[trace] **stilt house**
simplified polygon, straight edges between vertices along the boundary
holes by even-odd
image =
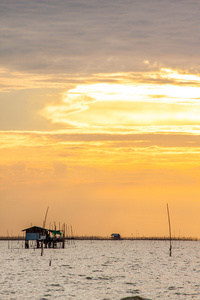
[[[56,248],[60,246],[59,248],[64,248],[65,246],[65,235],[64,231],[58,230],[52,230],[36,226],[35,226],[28,228],[21,231],[25,231],[25,248],[29,248],[32,246],[38,248],[40,248],[44,245],[45,248]],[[30,241],[35,241],[35,245],[33,246],[33,242],[31,243]]]

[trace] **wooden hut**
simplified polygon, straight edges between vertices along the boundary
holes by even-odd
[[[28,228],[21,231],[25,231],[25,248],[30,248],[31,244],[30,245],[30,241],[35,241],[35,246],[36,248],[40,248],[44,246],[46,248],[54,248],[58,247],[59,244],[60,248],[64,248],[65,246],[65,235],[64,231],[56,230],[52,230],[36,226],[35,226]]]
[[[111,239],[116,239],[114,240],[118,239],[122,239],[121,238],[120,234],[116,233],[112,233],[111,235]]]

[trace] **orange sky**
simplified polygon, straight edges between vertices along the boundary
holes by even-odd
[[[71,1],[58,4],[57,8],[52,0],[48,4],[33,2],[29,5],[17,0],[10,9],[6,1],[1,4],[4,9],[3,19],[4,29],[7,35],[4,39],[2,61],[0,72],[0,197],[1,201],[0,220],[0,235],[13,234],[20,234],[21,230],[32,225],[42,226],[46,210],[49,205],[47,227],[55,223],[72,225],[75,234],[108,236],[115,231],[124,236],[168,236],[167,202],[169,205],[173,235],[178,236],[200,237],[199,228],[200,196],[200,67],[198,54],[194,45],[195,38],[183,33],[182,28],[191,28],[192,33],[199,20],[199,16],[190,5],[169,7],[162,3],[154,10],[156,0],[149,1],[143,6],[137,0],[137,17],[130,2],[113,6],[113,13],[97,4],[92,7],[89,0],[85,1],[86,9],[77,4],[73,6]],[[105,31],[104,24],[100,21],[102,13],[110,27]],[[193,16],[194,23],[181,19],[184,14],[188,17]],[[95,18],[91,17],[90,10],[94,12]],[[175,32],[179,38],[174,42]],[[21,19],[28,25],[22,26]],[[158,25],[154,22],[156,16]],[[147,23],[140,21],[145,19]]]
[[[70,90],[59,94],[54,104],[50,103],[38,111],[38,115],[52,122],[52,130],[41,131],[25,130],[1,131],[1,188],[3,207],[1,218],[6,225],[2,230],[1,235],[7,230],[19,233],[20,229],[35,224],[42,225],[46,207],[50,206],[47,224],[58,222],[73,225],[75,232],[80,235],[101,235],[106,236],[115,230],[125,236],[139,235],[156,236],[168,235],[166,203],[169,203],[173,227],[173,234],[187,236],[199,236],[198,229],[199,222],[198,213],[199,205],[200,145],[198,120],[199,116],[198,93],[200,77],[171,70],[150,73],[146,72],[143,84],[132,74],[107,74],[108,79],[112,76],[118,83],[98,83],[81,84]],[[191,97],[187,89],[191,90],[190,79],[195,92]],[[162,97],[155,96],[162,90]],[[154,81],[149,84],[148,80],[153,77]],[[173,75],[173,82],[168,82]],[[162,82],[158,85],[158,78]]]

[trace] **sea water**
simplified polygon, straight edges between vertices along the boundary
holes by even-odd
[[[26,249],[22,248],[24,241],[0,241],[0,299],[82,299],[87,300],[94,299],[114,299],[118,300],[128,297],[140,296],[145,299],[170,299],[174,300],[179,299],[200,299],[200,241],[173,241],[172,257],[169,256],[169,241],[135,241],[121,240],[117,241],[105,240],[86,241],[76,241],[72,244],[66,244],[66,249],[44,249],[44,253],[41,257],[41,249]]]

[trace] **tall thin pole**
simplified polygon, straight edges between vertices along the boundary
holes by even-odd
[[[170,242],[169,254],[171,257],[172,253],[172,246],[171,233],[171,229],[170,218],[169,211],[168,202],[167,204],[167,208],[168,218],[169,228]]]
[[[8,250],[10,248],[9,237],[9,233],[7,229],[7,231],[8,243]]]
[[[49,207],[48,207],[46,212],[44,221],[43,222],[43,234],[41,248],[41,257],[43,254],[43,246],[44,234],[44,230],[46,222],[48,211]]]
[[[46,221],[49,208],[48,206],[47,208],[47,212],[46,210],[45,218],[43,224],[43,228],[45,228]]]

